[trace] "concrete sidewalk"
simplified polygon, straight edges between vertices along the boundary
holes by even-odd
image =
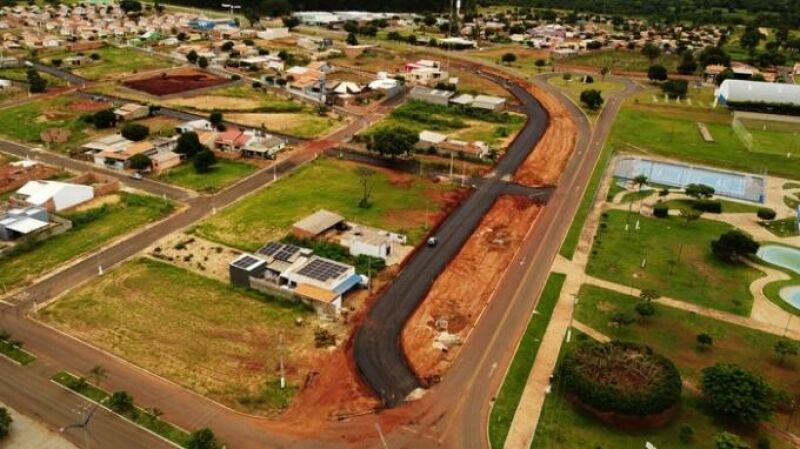
[[[0,449],[77,449],[76,447],[57,433],[50,430],[43,425],[14,410],[6,407],[12,416],[13,422],[11,425],[9,436],[0,445]],[[0,403],[0,407],[4,407],[4,404]]]

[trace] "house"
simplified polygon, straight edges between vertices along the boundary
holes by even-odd
[[[57,212],[70,208],[88,201],[94,198],[94,189],[90,186],[53,181],[30,181],[14,193],[12,197],[12,202],[26,204],[32,206],[36,206],[45,208],[50,211]]]
[[[145,105],[141,105],[136,103],[128,103],[114,110],[114,113],[119,121],[131,121],[147,117],[149,114],[149,107]]]
[[[343,228],[345,221],[344,217],[335,213],[321,209],[297,222],[292,225],[292,233],[296,236],[302,238],[307,238],[319,236],[329,230],[336,228]]]
[[[438,151],[455,155],[466,155],[479,158],[484,158],[488,156],[490,152],[490,147],[481,141],[467,142],[451,139],[443,134],[425,130],[419,133],[419,139],[414,148],[424,151],[433,148]]]
[[[766,107],[773,106],[789,106],[800,107],[800,86],[791,84],[775,83],[729,79],[724,81],[717,90],[715,94],[715,106],[719,104],[730,107],[736,104],[748,103],[753,105],[761,103]]]
[[[505,109],[506,103],[506,99],[501,97],[492,96],[484,95],[476,95],[471,105],[472,107],[476,108],[483,109],[495,112],[499,112]]]
[[[19,67],[21,64],[19,59],[15,57],[0,57],[0,68],[12,68]]]
[[[382,259],[387,262],[396,261],[394,248],[397,245],[401,246],[406,244],[407,240],[406,236],[389,232],[379,229],[347,222],[347,229],[340,238],[340,244],[348,248],[351,255],[356,256],[364,255]]]
[[[78,66],[85,65],[91,61],[91,59],[85,56],[73,56],[64,58],[63,63],[68,66]]]
[[[459,37],[448,37],[438,41],[439,46],[449,49],[459,50],[466,49],[476,48],[477,44],[475,41],[469,40]]]
[[[435,147],[440,144],[447,140],[447,136],[443,134],[435,132],[424,130],[419,133],[419,140],[416,145],[416,147],[423,150],[431,147]]]
[[[402,67],[401,72],[408,82],[427,86],[431,86],[448,79],[448,73],[442,70],[439,62],[430,60],[420,60],[414,63],[407,63]]]
[[[276,155],[286,147],[286,141],[277,137],[269,135],[264,135],[249,141],[241,148],[241,153],[243,157],[269,159],[274,159]]]
[[[398,80],[391,78],[384,72],[378,72],[378,78],[368,84],[369,89],[376,91],[383,92],[387,98],[392,98],[403,92],[403,85]]]
[[[188,121],[177,126],[176,131],[180,134],[187,132],[209,131],[213,131],[214,129],[210,121],[203,119],[198,119],[196,120]]]
[[[48,212],[44,208],[38,207],[27,207],[25,208],[14,208],[0,214],[0,240],[5,241],[12,241],[48,227],[50,225]]]
[[[317,26],[323,26],[330,27],[335,25],[344,23],[344,20],[335,14],[330,12],[310,11],[294,12],[292,15],[300,20],[300,22],[306,25]]]
[[[277,28],[266,28],[265,30],[257,32],[256,36],[260,39],[267,41],[278,39],[286,38],[290,37],[290,33],[288,28],[284,27],[279,27]]]
[[[473,95],[467,94],[461,94],[450,99],[450,104],[453,104],[459,106],[467,107],[471,106],[475,98]]]
[[[427,87],[416,86],[411,91],[409,95],[411,99],[444,106],[448,106],[450,98],[455,94],[450,91],[427,88]]]

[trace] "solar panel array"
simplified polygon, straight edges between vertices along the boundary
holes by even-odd
[[[245,256],[233,262],[233,266],[239,268],[243,269],[247,269],[256,263],[260,261],[260,260],[250,256]]]
[[[258,253],[267,257],[272,257],[277,260],[289,262],[288,261],[296,254],[301,251],[300,247],[293,245],[274,242],[271,242],[258,250]]]
[[[348,271],[348,268],[322,259],[314,259],[297,272],[300,275],[324,282],[328,281],[330,279],[336,278]]]
[[[283,248],[283,244],[275,242],[271,242],[266,245],[257,251],[260,254],[269,257],[271,257]]]

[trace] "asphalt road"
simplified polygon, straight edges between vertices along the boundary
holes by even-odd
[[[371,308],[366,319],[355,336],[354,353],[357,368],[365,381],[389,408],[401,404],[409,393],[423,385],[408,365],[400,345],[399,338],[405,323],[423,299],[434,281],[457,254],[494,202],[504,191],[504,175],[512,175],[529,154],[547,127],[548,119],[546,112],[530,93],[518,86],[512,85],[509,89],[521,103],[521,109],[529,118],[528,122],[495,168],[496,175],[488,179],[443,222],[435,233],[440,243],[435,247],[424,247],[415,253],[413,258]]]

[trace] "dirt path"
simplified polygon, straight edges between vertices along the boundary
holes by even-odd
[[[577,320],[573,320],[572,325],[573,328],[587,335],[593,339],[599,342],[603,343],[611,341],[611,338],[607,336],[599,331]]]

